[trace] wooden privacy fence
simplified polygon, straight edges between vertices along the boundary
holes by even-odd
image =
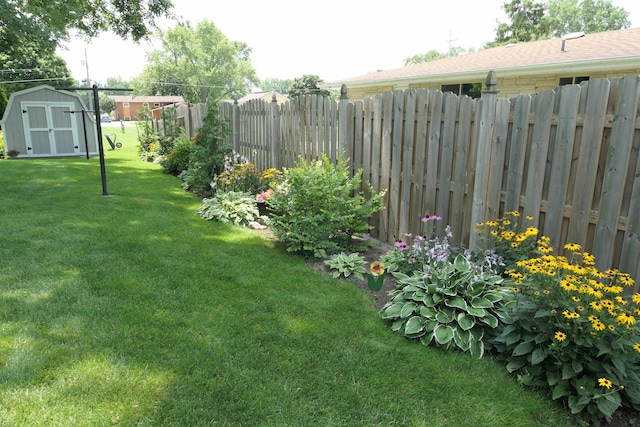
[[[428,213],[442,216],[436,231],[443,232],[446,225],[451,227],[453,242],[472,247],[477,244],[476,224],[503,216],[505,212],[518,211],[534,220],[524,222],[524,226],[537,226],[561,254],[565,243],[577,243],[594,255],[599,269],[618,268],[629,273],[640,284],[640,120],[638,114],[640,95],[640,76],[630,76],[619,79],[598,79],[509,100],[498,99],[494,72],[489,72],[482,98],[476,99],[433,90],[403,90],[384,93],[361,101],[348,102],[345,86],[338,101],[312,95],[294,99],[282,105],[256,100],[240,105],[222,104],[219,108],[220,115],[230,120],[233,131],[229,142],[260,169],[290,167],[301,157],[308,161],[318,159],[324,153],[334,160],[342,150],[351,161],[353,170],[363,169],[363,180],[371,182],[376,191],[386,189],[385,210],[372,217],[372,237],[391,244],[408,232],[415,234],[426,232],[420,218]]]

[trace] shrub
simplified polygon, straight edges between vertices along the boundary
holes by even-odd
[[[204,120],[204,124],[198,131],[196,135],[192,140],[194,144],[189,153],[188,167],[179,174],[183,188],[204,197],[212,195],[214,192],[212,185],[215,176],[223,170],[225,158],[232,150],[230,145],[224,142],[230,132],[227,120],[220,119],[215,108],[210,107],[208,112]]]
[[[259,219],[259,213],[252,195],[241,192],[218,192],[211,198],[204,198],[196,213],[206,220],[214,220],[241,226],[247,226],[250,222]]]
[[[195,147],[194,141],[186,138],[180,138],[176,143],[174,148],[166,156],[161,162],[164,172],[169,174],[178,176],[182,172],[188,169],[191,153]]]
[[[391,322],[392,329],[410,339],[420,339],[423,344],[427,345],[432,343],[447,348],[457,348],[479,358],[484,354],[485,348],[492,346],[489,337],[494,336],[506,314],[505,305],[511,301],[512,293],[500,286],[505,279],[496,273],[497,257],[487,257],[476,260],[471,251],[458,252],[450,247],[448,240],[451,236],[450,227],[446,227],[445,237],[430,236],[417,236],[411,244],[399,240],[392,251],[382,256],[382,260],[397,282],[397,288],[390,293],[391,299],[381,310],[381,317]],[[431,225],[441,217],[428,215],[422,220]]]
[[[381,199],[385,192],[375,193],[367,182],[371,196],[367,201],[360,189],[362,170],[357,171],[353,178],[349,178],[349,168],[345,159],[339,158],[335,166],[331,164],[327,156],[323,154],[322,160],[309,163],[299,160],[296,166],[284,172],[285,178],[284,182],[275,188],[275,193],[266,202],[273,212],[271,216],[271,225],[274,235],[283,240],[288,251],[299,252],[319,257],[324,257],[341,251],[354,252],[357,247],[351,236],[360,235],[372,228],[366,221],[372,214],[382,209]]]
[[[597,422],[603,418],[608,419],[621,405],[640,410],[640,339],[636,318],[640,313],[640,293],[629,297],[623,295],[624,286],[631,286],[633,282],[629,275],[613,270],[602,272],[596,270],[594,256],[580,250],[580,245],[567,244],[568,257],[551,255],[548,238],[539,239],[538,250],[541,255],[518,262],[516,268],[506,271],[515,281],[517,302],[511,306],[507,325],[494,343],[506,361],[507,370],[517,375],[522,384],[550,388],[552,398],[565,400],[573,414],[581,414],[586,420]]]
[[[357,278],[364,279],[364,275],[366,272],[364,265],[366,262],[365,258],[361,255],[356,253],[347,254],[342,252],[333,256],[328,260],[324,262],[333,270],[332,275],[335,279],[342,275],[346,278],[352,275]]]

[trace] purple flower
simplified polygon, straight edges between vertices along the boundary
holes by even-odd
[[[404,251],[410,248],[409,247],[404,241],[400,240],[397,240],[394,245],[398,250],[403,251]]]
[[[435,215],[427,215],[420,220],[423,222],[436,221],[442,219],[441,216]]]

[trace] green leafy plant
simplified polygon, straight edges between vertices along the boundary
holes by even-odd
[[[483,356],[486,344],[491,342],[484,338],[492,334],[505,316],[505,304],[509,302],[511,293],[500,286],[504,280],[502,277],[473,263],[461,253],[451,261],[443,260],[431,266],[425,274],[408,274],[394,271],[393,276],[398,284],[398,288],[391,292],[392,298],[381,310],[381,318],[391,321],[391,329],[411,339],[420,339],[424,345],[433,344],[447,348],[457,348],[479,358]]]
[[[362,170],[357,171],[350,179],[348,161],[341,157],[333,166],[327,156],[323,154],[322,160],[309,163],[299,160],[296,166],[284,171],[285,181],[274,188],[275,194],[266,200],[272,210],[271,225],[274,235],[283,240],[288,251],[310,254],[316,257],[322,257],[342,251],[356,251],[360,249],[352,237],[362,234],[372,228],[366,221],[372,214],[382,209],[381,199],[385,192],[376,193],[368,183],[370,198],[366,199],[361,189]]]
[[[208,220],[214,220],[241,226],[247,226],[250,222],[259,219],[259,213],[253,196],[247,193],[239,192],[218,192],[211,198],[205,198],[196,212],[201,217]]]
[[[503,264],[499,270],[500,272],[504,272],[504,270],[514,268],[517,262],[531,257],[540,253],[537,249],[536,240],[539,230],[530,224],[525,228],[522,220],[521,215],[517,210],[511,212],[506,212],[504,217],[494,220],[487,221],[483,223],[476,224],[476,233],[480,235],[480,252],[490,250],[498,254],[502,259]],[[534,219],[531,217],[523,218],[530,223]]]
[[[178,176],[184,171],[188,169],[191,153],[195,147],[195,143],[193,140],[183,137],[177,140],[174,147],[165,157],[160,163],[165,173]]]
[[[230,131],[228,121],[219,118],[215,109],[211,106],[204,120],[204,124],[192,139],[194,144],[189,151],[188,167],[178,175],[182,182],[183,188],[204,197],[212,195],[215,191],[213,187],[214,177],[224,170],[225,157],[232,152],[232,147],[224,142]]]
[[[573,414],[579,414],[589,422],[598,422],[603,418],[609,421],[613,413],[622,406],[640,410],[640,336],[636,317],[640,315],[640,294],[624,296],[624,286],[633,286],[633,281],[629,275],[613,270],[602,272],[595,268],[595,259],[576,244],[566,244],[567,256],[555,256],[550,254],[549,238],[539,238],[538,252],[545,254],[518,262],[516,268],[506,272],[515,280],[517,300],[510,308],[507,325],[494,342],[505,361],[507,370],[517,375],[522,385],[549,388],[553,399],[564,400]]]
[[[333,278],[339,278],[342,274],[346,279],[352,275],[360,279],[364,279],[364,275],[366,272],[364,265],[366,261],[364,257],[358,253],[353,253],[347,254],[343,252],[334,255],[329,259],[324,262],[331,268]]]
[[[245,192],[255,194],[259,191],[260,185],[260,173],[254,164],[249,162],[238,153],[233,152],[225,156],[223,169],[219,174],[215,176],[212,185],[215,190],[224,192],[233,191]]]

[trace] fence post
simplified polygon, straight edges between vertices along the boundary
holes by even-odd
[[[270,159],[271,167],[279,169],[280,167],[279,159],[280,147],[280,128],[279,107],[278,105],[275,90],[272,93],[272,98],[270,106],[271,120],[271,136]]]
[[[237,98],[234,98],[232,109],[231,121],[232,137],[233,148],[234,152],[239,153],[240,151],[240,135],[239,128],[240,130],[239,113],[239,107]]]
[[[488,186],[491,158],[491,148],[495,124],[496,107],[497,99],[497,79],[495,71],[491,70],[488,74],[485,83],[486,87],[482,93],[482,103],[481,120],[479,130],[476,164],[476,168],[474,181],[470,230],[470,237],[469,248],[476,248],[478,236],[475,231],[477,223],[486,221],[486,204],[488,197]]]
[[[342,84],[340,98],[338,108],[338,130],[339,140],[338,147],[339,155],[341,154],[348,158],[351,158],[351,153],[347,151],[348,145],[347,146],[348,138],[348,100],[346,84]]]

